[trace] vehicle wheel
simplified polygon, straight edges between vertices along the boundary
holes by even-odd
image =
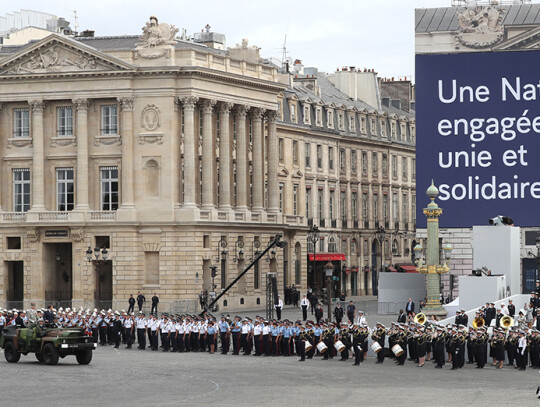
[[[12,341],[9,342],[5,344],[4,352],[5,358],[8,363],[14,363],[18,362],[20,358],[20,354],[16,349]]]
[[[92,358],[92,350],[83,350],[85,351],[80,351],[76,353],[76,358],[78,363],[82,365],[87,365],[91,362]]]
[[[47,343],[43,348],[43,353],[42,353],[44,361],[47,365],[55,365],[57,364],[59,359],[59,355],[58,351],[54,346],[52,343]]]
[[[36,358],[39,362],[43,362],[44,361],[43,354],[38,352],[36,353],[35,354]]]

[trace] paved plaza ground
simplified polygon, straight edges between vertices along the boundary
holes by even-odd
[[[469,365],[458,371],[451,371],[447,364],[444,369],[435,369],[430,362],[420,369],[408,360],[404,366],[397,366],[388,358],[383,365],[377,365],[372,357],[357,367],[352,365],[352,361],[342,362],[337,360],[325,361],[318,358],[299,363],[296,357],[260,357],[197,353],[172,353],[119,349],[108,346],[98,348],[90,366],[79,366],[73,357],[66,357],[56,366],[39,365],[33,355],[23,356],[18,364],[8,364],[0,354],[0,377],[2,384],[2,405],[11,406],[190,406],[210,405],[219,406],[405,406],[455,406],[464,405],[487,406],[535,406],[539,404],[534,393],[540,381],[539,373],[532,369],[522,372],[506,367],[502,371],[489,366],[481,370]]]

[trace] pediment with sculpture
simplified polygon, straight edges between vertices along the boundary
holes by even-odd
[[[455,37],[455,48],[460,48],[462,45],[471,48],[481,49],[490,47],[502,41],[504,36],[503,17],[506,9],[493,5],[487,6],[478,6],[465,8],[458,13],[458,22],[460,27],[459,31]]]
[[[90,51],[76,41],[64,38],[60,38],[53,34],[29,49],[25,49],[3,61],[0,65],[0,74],[5,75],[30,74],[93,71],[100,71],[123,70],[130,68],[124,63],[118,63],[94,50]]]

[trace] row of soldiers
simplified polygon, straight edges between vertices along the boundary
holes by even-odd
[[[53,313],[52,317],[42,310],[37,310],[36,317],[56,326],[81,329],[102,345],[113,344],[117,349],[122,341],[130,349],[136,338],[139,350],[149,348],[156,351],[161,347],[162,351],[182,352],[215,351],[221,343],[221,353],[226,354],[232,349],[234,355],[277,356],[300,356],[300,362],[318,355],[327,360],[339,355],[341,361],[347,361],[352,354],[354,365],[358,365],[366,359],[370,338],[379,363],[389,356],[395,359],[398,365],[403,365],[408,356],[422,367],[426,360],[433,360],[436,368],[442,368],[446,361],[446,353],[453,370],[463,367],[467,354],[469,363],[476,363],[478,368],[483,368],[490,357],[497,368],[502,368],[506,357],[508,364],[525,371],[529,358],[532,367],[540,367],[540,332],[536,330],[494,329],[491,337],[485,327],[477,328],[454,325],[446,327],[428,322],[424,325],[414,323],[404,324],[394,324],[388,329],[380,322],[372,329],[360,324],[339,324],[308,321],[304,325],[299,321],[269,321],[257,316],[254,321],[248,318],[222,316],[219,321],[209,314],[203,316],[162,314],[160,319],[154,313],[147,318],[141,311],[137,316],[112,310],[97,312],[65,309]],[[25,313],[0,314],[0,326],[11,324],[24,325],[28,320]]]

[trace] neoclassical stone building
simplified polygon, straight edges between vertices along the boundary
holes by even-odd
[[[241,279],[220,304],[223,309],[264,303],[267,271],[277,272],[280,289],[293,283],[304,291],[309,284],[320,290],[322,267],[329,259],[335,263],[336,288],[360,295],[372,290],[372,273],[382,264],[408,263],[411,233],[414,229],[414,113],[396,100],[381,99],[376,74],[350,70],[330,75],[283,69],[259,57],[259,48],[243,44],[224,50],[224,36],[207,31],[190,40],[177,38],[177,29],[152,17],[140,36],[70,38],[54,34],[22,46],[5,46],[0,49],[0,251],[4,267],[0,267],[0,304],[57,303],[88,307],[124,307],[130,294],[141,290],[148,298],[157,291],[165,310],[192,307],[200,290],[226,287],[277,234],[282,234],[288,245],[269,254]],[[307,232],[311,224],[319,224],[324,237],[319,244],[316,272],[309,268]],[[345,84],[347,78],[372,99],[366,102],[348,94],[355,89]],[[382,254],[374,231],[380,226],[386,228]],[[99,261],[87,261],[88,249],[97,253]],[[218,266],[213,280],[211,266]]]

